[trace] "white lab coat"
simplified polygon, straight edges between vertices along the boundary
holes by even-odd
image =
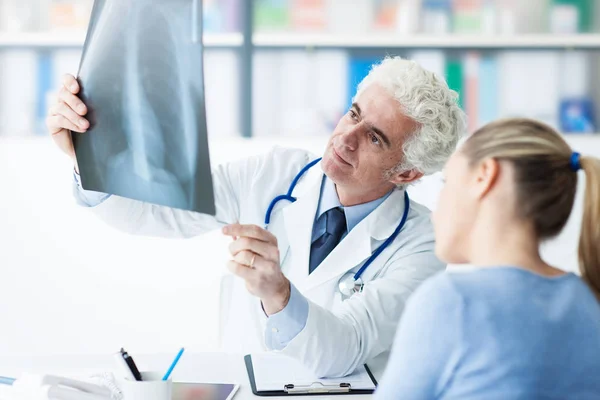
[[[274,209],[269,229],[278,239],[282,271],[309,301],[309,311],[306,326],[281,352],[301,361],[321,376],[340,376],[351,372],[358,366],[381,354],[384,359],[393,342],[396,327],[408,296],[426,279],[445,267],[434,255],[434,237],[428,209],[412,200],[406,224],[393,243],[380,254],[362,275],[365,285],[363,292],[343,302],[337,287],[339,278],[349,270],[356,271],[378,246],[392,234],[401,219],[404,209],[403,190],[395,190],[386,200],[351,231],[312,274],[308,274],[309,256],[313,223],[317,209],[323,172],[319,162],[302,177],[293,193],[297,200],[294,204],[282,200]],[[286,192],[293,178],[314,156],[303,150],[276,148],[267,154],[220,166],[213,173],[217,217],[159,206],[114,196],[92,209],[103,219],[111,225],[130,233],[172,237],[190,237],[235,222],[263,226],[265,211],[273,198]],[[222,308],[226,310],[223,321],[223,343],[226,350],[245,353],[264,351],[266,318],[259,300],[248,293],[242,280],[235,278],[223,287],[229,288],[221,294]]]

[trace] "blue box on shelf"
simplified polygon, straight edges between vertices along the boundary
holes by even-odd
[[[594,112],[594,102],[589,98],[584,97],[580,98],[563,99],[560,104],[560,122],[562,133],[592,133],[596,131]]]

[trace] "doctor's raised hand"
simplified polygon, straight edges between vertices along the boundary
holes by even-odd
[[[83,117],[87,114],[87,108],[81,99],[77,95],[80,90],[80,86],[74,76],[66,74],[63,78],[63,84],[58,93],[56,102],[50,107],[46,121],[46,126],[50,134],[57,146],[71,158],[76,163],[76,158],[70,131],[82,133],[87,131],[89,127],[89,121]]]

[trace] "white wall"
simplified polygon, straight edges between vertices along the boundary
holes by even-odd
[[[129,236],[108,227],[91,215],[86,209],[76,206],[71,195],[71,166],[67,158],[54,148],[49,138],[2,138],[0,146],[0,355],[69,353],[82,354],[111,353],[124,346],[132,353],[170,352],[182,345],[193,351],[217,349],[217,332],[219,279],[225,268],[227,240],[217,233],[186,240],[172,240]],[[211,153],[213,164],[268,150],[275,140],[232,140],[212,143]],[[546,248],[544,253],[552,263],[571,270],[576,268],[575,245],[578,235],[579,210],[567,230],[559,240]],[[434,207],[438,181],[432,179],[411,190],[412,199]],[[309,140],[280,139],[279,144],[307,148],[319,154],[328,138],[323,137]],[[587,138],[575,146],[600,154],[600,140]]]
[[[56,149],[49,138],[0,138],[0,354],[102,353],[113,352],[124,346],[134,353],[171,352],[183,345],[192,350],[208,350],[217,348],[218,292],[221,275],[225,270],[227,240],[218,232],[189,240],[173,240],[130,236],[108,227],[85,209],[76,205],[71,195],[72,169],[69,160]],[[240,139],[212,146],[212,162],[217,163],[242,157],[247,154],[265,152],[271,145]],[[313,143],[314,151],[319,152],[324,139]]]

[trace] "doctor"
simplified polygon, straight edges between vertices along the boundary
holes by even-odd
[[[113,227],[132,233],[172,237],[190,237],[217,228],[232,237],[230,270],[239,277],[222,299],[226,312],[223,343],[227,350],[241,352],[275,350],[299,360],[321,376],[342,376],[379,355],[387,357],[407,298],[426,279],[445,267],[434,255],[434,238],[428,210],[410,199],[404,188],[424,176],[440,170],[454,149],[464,129],[464,116],[456,102],[457,96],[443,81],[413,62],[394,57],[375,65],[359,86],[352,106],[338,123],[321,159],[303,150],[276,148],[267,154],[220,166],[213,173],[216,208],[216,217],[83,190],[77,183],[75,197]],[[88,112],[77,96],[80,87],[72,76],[67,76],[57,102],[50,110],[47,126],[57,145],[76,161],[68,130],[84,133],[90,124],[82,117]]]

